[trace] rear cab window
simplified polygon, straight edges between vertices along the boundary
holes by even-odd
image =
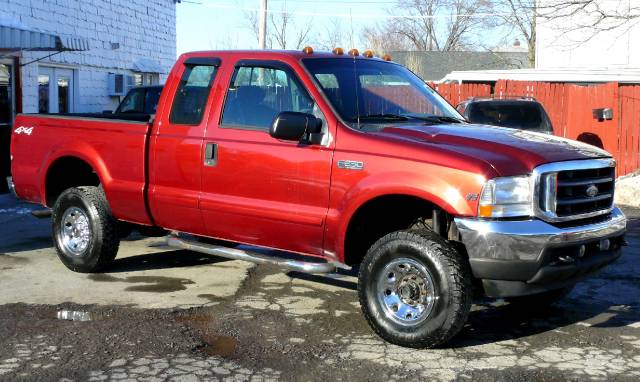
[[[198,125],[202,120],[207,101],[219,64],[219,60],[215,59],[197,58],[185,61],[185,69],[175,94],[171,109],[169,121],[173,124],[194,125]]]

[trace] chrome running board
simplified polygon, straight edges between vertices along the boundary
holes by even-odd
[[[348,270],[352,268],[343,263],[337,262],[307,262],[303,261],[279,258],[274,256],[270,256],[255,252],[247,251],[239,249],[202,243],[194,240],[188,240],[175,233],[170,233],[167,238],[167,243],[169,247],[193,251],[218,256],[235,260],[242,260],[259,264],[270,264],[296,271],[313,274],[326,274],[335,272],[338,268]]]

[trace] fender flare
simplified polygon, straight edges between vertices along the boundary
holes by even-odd
[[[69,143],[65,143],[63,147],[59,146],[52,149],[45,158],[39,170],[40,176],[40,189],[43,190],[41,197],[42,204],[46,206],[46,196],[47,192],[46,187],[47,176],[54,163],[63,158],[76,158],[81,160],[88,164],[95,172],[103,187],[108,200],[109,186],[112,182],[112,178],[107,167],[98,152],[90,145],[85,142],[79,141],[74,141]]]

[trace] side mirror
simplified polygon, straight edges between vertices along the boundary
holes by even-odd
[[[269,133],[273,138],[291,141],[300,141],[307,135],[321,133],[322,121],[311,114],[285,111],[278,114],[274,120],[269,131]]]

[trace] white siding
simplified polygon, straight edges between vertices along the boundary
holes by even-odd
[[[81,52],[65,52],[36,63],[32,63],[21,67],[24,112],[37,112],[38,104],[38,91],[37,78],[39,65],[62,65],[76,70],[76,88],[78,92],[75,112],[99,112],[106,109],[114,109],[118,101],[118,97],[108,97],[107,73],[130,73],[134,61],[142,58],[154,60],[160,64],[164,71],[160,78],[163,83],[176,57],[176,12],[174,0],[45,0],[4,0],[2,7],[2,17],[17,20],[30,27],[59,35],[75,36],[89,40],[90,50]],[[21,64],[46,56],[52,52],[22,52]],[[111,49],[114,43],[119,45],[119,49]]]
[[[580,24],[584,25],[590,22],[584,15],[579,15],[573,19],[565,18],[549,21],[538,18],[537,32],[536,63],[536,68],[600,68],[625,69],[640,68],[640,20],[635,20],[624,26],[613,30],[600,32],[594,36],[592,31],[586,30],[576,30],[574,26]],[[613,7],[623,10],[640,0],[596,0],[605,9]],[[541,0],[540,4],[544,5],[557,0]]]

